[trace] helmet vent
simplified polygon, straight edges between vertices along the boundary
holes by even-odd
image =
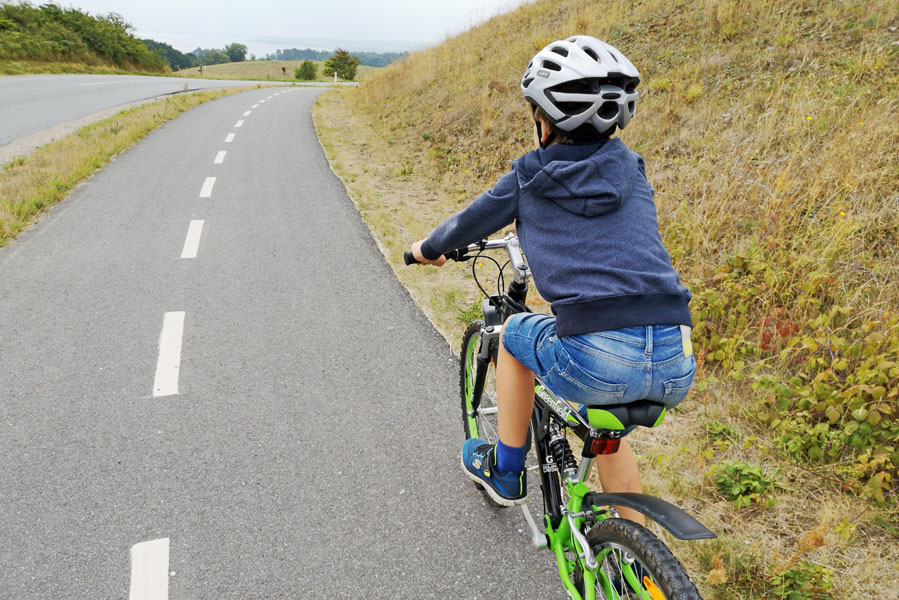
[[[568,50],[562,47],[552,47],[551,51],[562,56],[563,57],[567,57],[569,53]]]
[[[543,60],[543,67],[550,70],[555,71],[562,71],[561,66],[554,62],[549,60]]]
[[[583,49],[586,54],[587,54],[593,59],[598,62],[601,62],[598,55],[597,54],[593,49],[588,47],[584,47]]]
[[[534,81],[534,78],[527,78],[529,79],[525,79],[522,84],[523,87],[526,88]]]
[[[616,92],[609,92],[602,94],[602,98],[608,100],[617,100],[620,96],[620,94]]]
[[[614,118],[618,115],[619,110],[618,103],[610,101],[608,102],[604,102],[600,107],[598,111],[599,116],[604,119],[608,120]]]

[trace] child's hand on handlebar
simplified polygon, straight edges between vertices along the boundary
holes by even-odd
[[[445,256],[441,255],[437,259],[432,261],[425,258],[421,253],[421,246],[424,241],[423,239],[412,244],[411,251],[414,257],[419,263],[441,267],[447,260]]]

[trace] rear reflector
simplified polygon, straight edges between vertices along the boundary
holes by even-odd
[[[605,455],[617,453],[620,443],[620,438],[597,438],[592,440],[591,445],[591,452],[595,455]]]

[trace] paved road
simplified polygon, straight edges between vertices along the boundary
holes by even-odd
[[[0,599],[151,598],[152,589],[173,599],[270,598],[562,598],[550,553],[530,548],[519,512],[489,508],[459,470],[460,424],[452,353],[398,284],[321,153],[308,116],[317,90],[298,88],[290,91],[255,90],[199,106],[153,133],[78,188],[43,220],[0,253]]]
[[[102,75],[27,75],[0,77],[0,147],[31,134],[111,108],[142,100],[183,91],[186,85],[192,90],[213,89],[251,85],[256,82],[238,81],[224,81],[165,77]],[[270,85],[274,82],[258,82]]]

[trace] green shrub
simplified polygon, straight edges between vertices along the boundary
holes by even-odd
[[[295,69],[295,77],[297,80],[308,81],[316,80],[318,67],[312,60],[305,60],[301,65],[301,66]]]
[[[832,587],[830,570],[823,566],[803,560],[796,564],[781,570],[770,579],[775,597],[784,600],[830,600],[834,597],[829,593]]]
[[[761,466],[740,461],[726,461],[712,468],[711,474],[720,493],[738,508],[749,504],[764,502],[771,506],[775,501],[773,494],[775,488],[781,486],[777,481],[766,476]]]

